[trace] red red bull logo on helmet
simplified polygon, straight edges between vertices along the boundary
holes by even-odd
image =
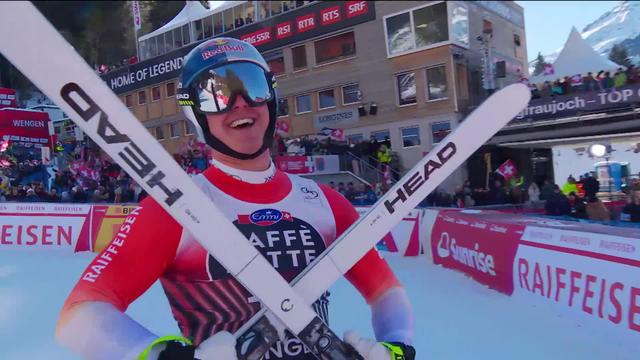
[[[203,59],[206,60],[217,55],[222,53],[233,52],[241,52],[245,50],[243,45],[226,45],[226,40],[220,40],[225,43],[212,49],[203,50],[201,54]]]
[[[238,219],[239,223],[244,224],[254,224],[260,226],[269,226],[277,223],[284,220],[289,222],[293,221],[293,216],[288,212],[282,212],[278,210],[274,209],[261,209],[256,211],[255,211],[249,215],[238,215]]]

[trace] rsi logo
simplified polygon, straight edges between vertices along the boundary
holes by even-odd
[[[455,238],[451,238],[447,232],[442,232],[437,245],[437,255],[441,258],[446,258],[450,256],[457,262],[470,268],[478,270],[483,273],[488,273],[492,276],[496,276],[494,259],[492,255],[483,253],[479,249],[479,244],[475,243],[473,249],[467,248],[457,244]]]
[[[430,160],[424,165],[423,169],[419,169],[398,188],[396,192],[397,196],[392,200],[385,200],[384,203],[390,214],[394,214],[395,210],[394,206],[399,200],[402,204],[419,189],[429,178],[432,174],[440,168],[456,154],[456,145],[452,142],[448,142],[437,154],[437,160]]]

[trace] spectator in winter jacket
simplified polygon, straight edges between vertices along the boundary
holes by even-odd
[[[569,195],[571,192],[578,193],[578,190],[575,179],[570,175],[567,180],[567,182],[563,185],[562,189],[562,193],[565,195]]]
[[[640,190],[634,190],[628,199],[628,203],[623,207],[621,214],[621,221],[627,221],[640,223]]]
[[[590,220],[599,221],[610,221],[611,219],[610,214],[608,210],[604,204],[595,196],[589,198],[586,207],[587,215]]]
[[[548,200],[553,195],[556,185],[552,183],[547,179],[545,181],[540,193],[540,200]]]
[[[509,202],[506,191],[504,189],[500,180],[494,180],[494,186],[489,190],[488,194],[488,204],[491,205],[505,204]]]
[[[614,83],[614,87],[617,88],[624,86],[627,82],[627,75],[623,69],[618,67],[618,71],[615,73],[613,81]]]
[[[587,219],[586,206],[583,199],[579,197],[576,193],[572,192],[568,195],[568,199],[571,211],[570,216],[576,218],[583,219]]]
[[[597,90],[597,86],[596,82],[593,78],[592,72],[588,72],[587,75],[582,78],[583,88],[585,92]]]
[[[546,200],[545,207],[545,211],[547,215],[556,216],[561,216],[570,215],[571,209],[568,198],[562,193],[557,185],[554,185],[554,191],[550,198]]]
[[[609,73],[608,71],[604,73],[604,77],[602,79],[602,85],[603,89],[609,89],[613,88],[614,84],[613,78],[610,75],[610,71]]]
[[[595,197],[597,193],[599,190],[599,186],[600,186],[599,182],[592,174],[588,173],[587,173],[583,182],[583,187],[585,194],[585,198],[588,198]]]

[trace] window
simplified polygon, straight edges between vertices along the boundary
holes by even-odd
[[[282,50],[277,50],[279,51],[272,52],[264,55],[264,58],[267,62],[272,73],[276,75],[281,75],[285,73],[284,57]]]
[[[138,92],[138,105],[143,105],[147,103],[146,94],[147,93],[143,90]]]
[[[234,25],[236,29],[245,25],[245,20],[243,16],[244,5],[239,5],[233,8],[234,12]]]
[[[309,94],[304,94],[306,95],[300,95],[296,97],[296,114],[300,114],[304,113],[311,112],[311,98]]]
[[[251,24],[251,23],[255,22],[255,7],[253,2],[248,2],[244,4],[243,16],[245,25]]]
[[[179,125],[178,121],[170,124],[170,134],[171,138],[176,138],[180,136]]]
[[[414,49],[415,46],[411,29],[410,13],[408,12],[387,18],[385,22],[386,24],[386,32],[389,55],[405,52]]]
[[[293,68],[294,71],[306,68],[307,67],[306,54],[306,49],[305,45],[303,45],[292,48]]]
[[[352,135],[347,135],[347,138],[348,144],[356,144],[363,141],[364,139],[364,138],[363,134],[350,134]]]
[[[175,44],[175,48],[179,48],[183,46],[183,44],[182,31],[181,33],[182,28],[177,28],[173,30],[173,35]]]
[[[417,48],[424,47],[448,40],[449,36],[448,31],[447,6],[445,2],[444,2],[418,9],[413,11],[415,38]]]
[[[468,9],[464,4],[456,2],[449,3],[451,10],[451,36],[452,40],[457,42],[465,47],[469,47],[469,22]]]
[[[332,108],[336,106],[335,98],[334,89],[329,89],[327,90],[319,91],[318,94],[318,103],[319,105],[318,107],[321,111],[321,109],[325,109]]]
[[[442,141],[451,131],[450,122],[446,121],[447,122],[441,122],[433,123],[431,124],[432,132],[433,144],[436,144]]]
[[[183,45],[186,45],[190,43],[191,42],[190,38],[191,39],[189,32],[189,24],[186,24],[182,26],[182,41]]]
[[[174,82],[170,82],[166,84],[166,94],[167,98],[175,96],[175,84]]]
[[[383,142],[390,138],[390,134],[389,130],[384,130],[380,131],[376,131],[371,133],[371,136],[373,136],[377,142]]]
[[[165,139],[163,127],[161,126],[159,126],[155,128],[155,131],[156,139],[160,140],[164,140]]]
[[[130,94],[125,96],[125,102],[126,106],[130,108],[131,106],[132,108],[133,104],[132,94]]]
[[[204,35],[205,38],[209,38],[213,36],[213,16],[209,16],[203,19]]]
[[[396,77],[399,105],[405,105],[414,104],[417,102],[416,97],[416,92],[415,73],[411,72],[398,75]]]
[[[282,2],[280,1],[268,1],[269,4],[270,2],[271,12],[271,16],[275,16],[281,13],[282,11]]]
[[[220,34],[224,32],[223,20],[222,15],[221,13],[217,13],[213,15],[214,17],[213,22],[214,20],[214,34],[216,35]]]
[[[419,131],[419,127],[410,127],[401,129],[401,135],[404,148],[416,146],[421,145]]]
[[[192,28],[194,29],[195,39],[198,40],[202,40],[204,35],[203,29],[202,27],[202,23],[201,19],[196,21],[192,23]]]
[[[352,56],[356,54],[356,45],[353,31],[342,34],[325,39],[319,40],[314,43],[316,56],[316,63],[320,64],[341,59],[347,57]]]
[[[361,99],[361,94],[359,88],[359,84],[354,84],[350,85],[344,86],[342,88],[342,99],[343,105],[347,105],[355,103],[358,103]]]
[[[296,5],[295,3],[297,3],[294,1],[282,1],[283,5],[283,12],[289,11],[294,9]]]
[[[191,121],[187,120],[185,120],[184,123],[184,127],[185,135],[191,135],[196,133],[196,129],[194,125]]]
[[[446,99],[448,96],[447,80],[446,75],[446,70],[444,65],[440,65],[438,66],[426,69],[427,87],[427,100],[433,100]]]
[[[233,9],[231,8],[226,10],[223,13],[224,31],[229,31],[234,29],[234,24]]]
[[[153,57],[157,55],[157,49],[156,45],[157,37],[153,37],[153,38],[147,40],[148,44],[148,54],[147,52],[148,57],[147,58]]]
[[[160,87],[158,86],[154,87],[153,86],[151,90],[152,92],[152,101],[156,101],[160,100],[161,96],[161,94]]]
[[[278,101],[278,109],[277,113],[279,117],[282,116],[288,116],[289,114],[288,99],[286,98],[280,98]]]
[[[165,46],[164,53],[167,53],[174,49],[173,34],[173,32],[171,31],[164,33],[165,39]]]
[[[386,37],[388,52],[388,56],[404,53],[419,48],[430,46],[445,41],[449,40],[447,2],[441,2],[403,13],[391,16],[385,18]],[[461,17],[461,23],[454,29],[459,32],[464,40],[464,30],[465,23]],[[453,23],[457,19],[451,19]]]
[[[260,8],[260,20],[266,19],[269,15],[270,6],[268,1],[260,1],[259,3],[258,1]]]

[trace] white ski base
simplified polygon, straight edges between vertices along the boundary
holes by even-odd
[[[573,359],[596,360],[607,359],[636,360],[640,344],[624,344],[606,334],[597,334],[577,326],[567,319],[556,316],[550,308],[516,303],[512,299],[478,284],[461,274],[429,264],[425,257],[403,258],[387,253],[383,253],[405,286],[414,307],[417,328],[416,345],[420,359],[464,360],[477,359],[497,359],[548,360]],[[47,253],[25,253],[7,252],[0,254],[0,347],[3,360],[47,359],[52,360],[78,360],[54,341],[53,335],[55,323],[62,303],[93,255],[89,254],[66,255]],[[344,278],[331,287],[330,308],[330,325],[340,336],[346,329],[354,329],[366,336],[372,336],[368,307],[357,291]],[[178,331],[161,288],[157,283],[129,308],[128,313],[157,334],[174,334]]]

